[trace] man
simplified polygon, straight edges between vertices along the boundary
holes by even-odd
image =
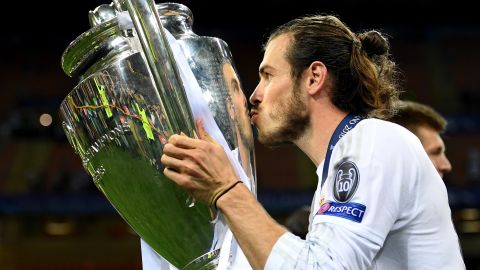
[[[445,185],[415,136],[400,126],[373,117],[388,117],[398,93],[394,81],[394,64],[389,58],[387,40],[377,31],[355,34],[334,16],[309,16],[290,21],[273,32],[266,45],[263,60],[259,67],[260,81],[250,99],[252,104],[251,121],[257,128],[260,142],[270,146],[294,142],[317,166],[319,181],[311,207],[310,228],[305,240],[300,239],[273,220],[250,192],[238,179],[223,150],[203,129],[201,120],[197,120],[198,139],[173,134],[165,146],[161,160],[165,167],[164,174],[195,197],[222,212],[253,269],[465,269],[457,237],[452,224]]]
[[[397,105],[397,112],[390,120],[407,128],[419,138],[430,159],[441,176],[451,171],[452,167],[448,159],[445,154],[445,145],[440,135],[440,134],[444,132],[447,122],[441,115],[432,108],[426,105],[411,101],[399,101]]]

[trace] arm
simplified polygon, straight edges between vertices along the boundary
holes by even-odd
[[[203,128],[200,122],[196,122],[200,139],[193,139],[185,136],[177,135],[171,136],[164,148],[164,154],[160,160],[165,166],[164,174],[169,178],[185,189],[197,199],[210,204],[213,198],[239,179],[229,161],[222,147],[213,141]],[[217,204],[210,207],[216,207],[223,212],[231,229],[250,263],[254,269],[263,269],[266,261],[276,241],[286,230],[272,219],[258,202],[245,185],[238,184],[218,199]]]
[[[244,185],[238,185],[228,192],[217,201],[217,207],[222,211],[226,218],[229,226],[240,245],[253,269],[264,269],[268,257],[271,252],[272,248],[277,241],[287,230],[271,218],[265,210]]]

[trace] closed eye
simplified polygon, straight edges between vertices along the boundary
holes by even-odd
[[[437,147],[435,148],[430,150],[429,153],[431,155],[437,156],[438,155],[442,155],[440,154],[444,153],[444,149],[441,147]]]
[[[268,70],[272,68],[268,66],[264,66],[259,69],[259,74],[261,79],[269,80],[272,76],[272,75]]]

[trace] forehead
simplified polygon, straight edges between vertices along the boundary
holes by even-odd
[[[436,130],[429,126],[425,125],[421,125],[417,127],[416,132],[417,135],[424,146],[425,148],[441,146],[442,148],[444,144],[442,139],[440,135]]]
[[[292,38],[291,35],[292,34],[280,34],[269,41],[266,48],[266,52],[273,51],[279,51],[277,50],[285,51]]]
[[[233,67],[230,63],[224,63],[222,68],[223,70],[224,76],[225,76],[227,80],[236,79],[238,80],[237,75]]]
[[[264,57],[262,62],[259,68],[266,67],[271,67],[275,68],[279,65],[289,65],[285,57],[288,47],[290,43],[291,39],[290,35],[282,34],[269,41],[265,50]]]

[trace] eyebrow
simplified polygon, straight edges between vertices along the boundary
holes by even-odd
[[[273,69],[273,67],[269,65],[264,65],[260,67],[259,70],[259,74],[263,74],[267,72],[265,71],[268,69]]]

